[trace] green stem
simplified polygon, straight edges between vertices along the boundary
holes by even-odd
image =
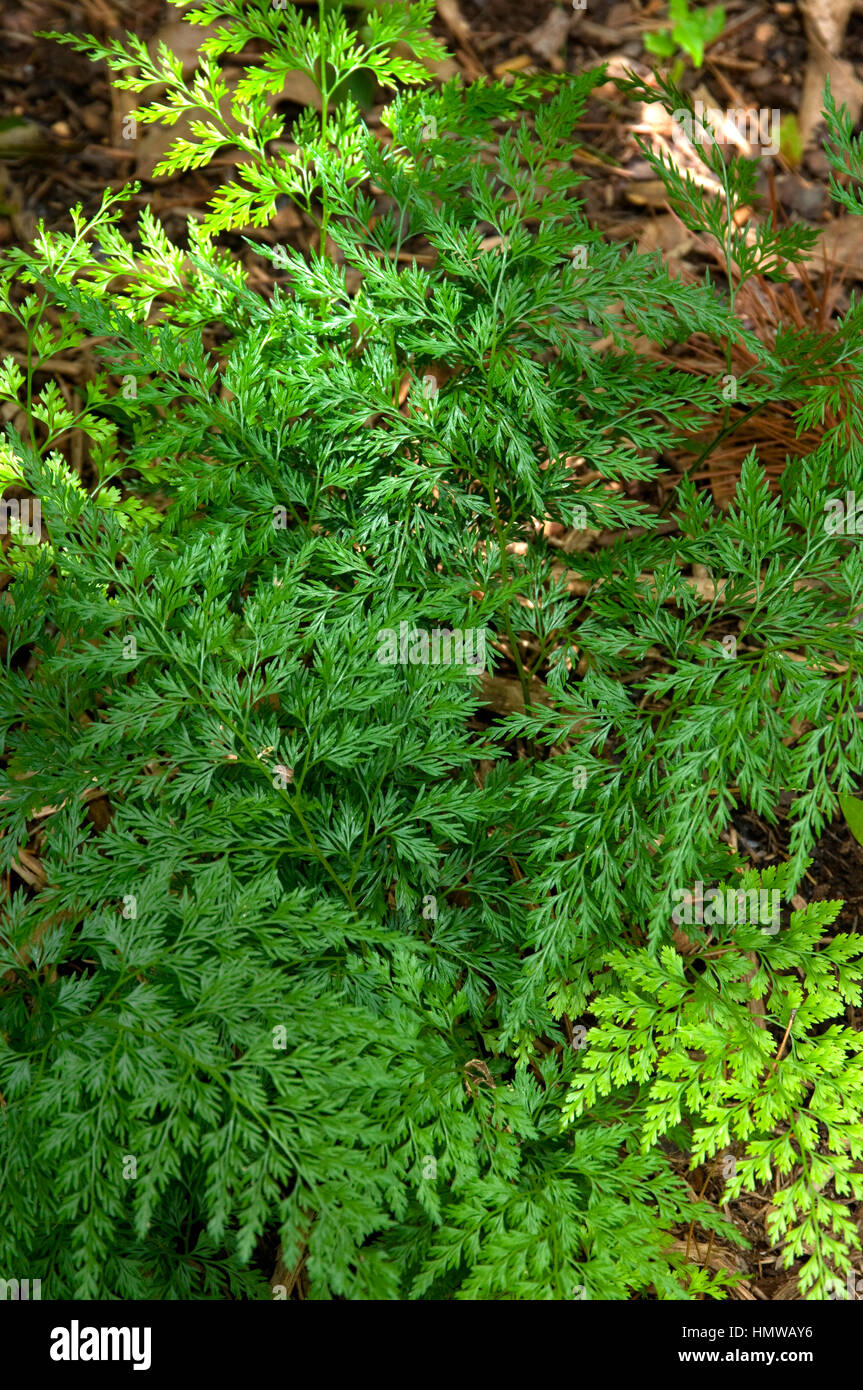
[[[504,588],[508,585],[510,576],[506,544],[506,532],[500,517],[495,494],[495,466],[492,462],[486,484],[489,496],[500,559],[501,579]],[[506,599],[503,614],[504,627],[510,644],[522,689],[526,713],[530,706],[530,678],[524,667],[510,616],[510,601]]]

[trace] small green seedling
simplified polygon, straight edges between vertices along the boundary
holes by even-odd
[[[721,35],[725,24],[725,11],[723,6],[716,6],[705,9],[691,9],[687,0],[670,0],[669,9],[670,24],[668,28],[647,33],[644,40],[647,51],[659,57],[670,58],[681,48],[690,58],[694,68],[701,68],[706,46]],[[674,80],[679,80],[679,72]],[[678,63],[682,74],[682,65]]]
[[[839,796],[840,808],[850,831],[859,843],[863,844],[863,798],[847,795]]]

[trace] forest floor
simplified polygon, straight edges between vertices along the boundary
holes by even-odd
[[[183,241],[187,218],[198,216],[234,161],[229,154],[201,171],[155,180],[152,170],[179,128],[139,127],[135,139],[124,137],[124,120],[135,105],[133,96],[112,89],[104,66],[37,34],[41,31],[91,33],[102,39],[131,30],[148,42],[161,40],[192,64],[196,33],[162,0],[22,0],[12,13],[0,13],[0,247],[29,242],[41,219],[51,228],[68,228],[68,209],[75,202],[94,213],[107,186],[139,180],[141,188],[124,215],[130,237],[139,208],[149,206],[174,240]],[[686,61],[683,84],[709,108],[778,111],[796,137],[773,158],[760,161],[758,191],[767,207],[819,229],[819,246],[790,286],[749,307],[751,321],[773,335],[779,321],[821,319],[844,309],[863,278],[863,219],[838,215],[828,193],[829,167],[818,141],[818,99],[825,73],[858,120],[863,91],[863,0],[812,0],[798,5],[777,0],[727,0],[724,33],[708,45],[701,69]],[[610,78],[631,70],[645,76],[654,65],[643,39],[668,14],[664,0],[588,0],[584,10],[542,0],[438,0],[436,30],[452,54],[435,75],[496,76],[545,70],[576,72],[606,64]],[[636,136],[675,145],[669,118],[625,102],[610,82],[597,89],[579,130],[586,214],[606,237],[660,253],[681,276],[694,278],[706,264],[716,265],[713,249],[686,231],[667,206],[665,190],[638,149]],[[679,1232],[680,1248],[713,1267],[738,1270],[744,1276],[731,1298],[767,1300],[799,1299],[794,1270],[779,1270],[763,1224],[772,1193],[765,1191],[724,1207],[750,1245],[744,1253],[718,1244],[701,1250],[692,1231]],[[863,930],[863,851],[840,819],[826,829],[807,875],[806,898],[845,900],[837,930]],[[789,414],[777,408],[727,451],[715,450],[702,480],[720,507],[729,505],[741,460],[754,443],[771,479],[779,478],[787,456],[806,452],[812,441],[797,435]],[[728,838],[760,868],[785,858],[789,833],[781,810],[774,826],[742,807]],[[308,248],[317,233],[287,204],[256,238]],[[71,400],[81,392],[89,369],[86,353],[56,367]],[[245,261],[253,282],[265,289],[271,271],[238,235],[227,238]],[[722,1205],[721,1178],[697,1171],[686,1175],[694,1190]],[[289,80],[276,109],[295,116],[309,93]],[[373,124],[382,111],[383,95],[372,91],[366,118]],[[0,357],[23,347],[4,329]],[[579,547],[562,533],[553,539],[567,553]],[[848,1009],[848,1023],[863,1028],[863,1010]],[[592,532],[589,544],[602,546],[605,538]],[[687,458],[669,461],[682,472]],[[660,492],[641,500],[661,504]]]

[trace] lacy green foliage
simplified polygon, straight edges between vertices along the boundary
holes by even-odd
[[[726,1197],[731,1200],[760,1182],[779,1180],[766,1228],[773,1241],[783,1243],[785,1267],[800,1258],[799,1287],[815,1299],[842,1295],[842,1283],[829,1269],[844,1266],[857,1243],[856,1226],[839,1196],[863,1197],[861,1110],[863,1106],[863,1037],[849,1026],[828,1022],[860,1002],[863,946],[850,934],[823,940],[823,928],[835,919],[841,903],[819,902],[791,914],[790,924],[772,937],[750,922],[697,934],[685,956],[667,945],[655,956],[644,950],[611,949],[604,956],[606,979],[594,977],[599,993],[591,1006],[598,1022],[566,1104],[566,1120],[591,1112],[598,1098],[637,1090],[643,1111],[642,1145],[646,1151],[683,1123],[690,1130],[686,1147],[697,1164],[725,1155]],[[761,876],[748,872],[735,887],[782,892],[788,876],[771,868]]]
[[[190,120],[190,137],[178,136],[156,167],[156,175],[201,168],[223,149],[236,148],[242,153],[241,179],[227,182],[220,190],[205,225],[210,230],[269,223],[280,195],[295,199],[314,217],[313,200],[323,198],[322,229],[328,223],[326,171],[338,168],[343,174],[363,177],[361,114],[349,88],[351,78],[365,71],[386,89],[428,82],[428,65],[445,56],[441,44],[426,32],[434,10],[433,0],[387,0],[380,10],[370,9],[359,35],[349,27],[342,6],[320,4],[320,15],[306,16],[292,4],[273,4],[266,0],[208,0],[190,11],[185,0],[186,20],[193,25],[216,26],[200,44],[201,62],[190,82],[183,78],[183,63],[160,41],[154,57],[139,37],[127,32],[126,43],[58,33],[51,36],[105,62],[115,74],[115,86],[138,94],[157,85],[164,95],[134,110],[135,121],[173,126],[183,115]],[[290,127],[270,110],[271,99],[281,94],[287,74],[297,72],[308,78],[320,92],[320,116],[308,107]],[[248,66],[232,89],[215,60],[227,53],[239,53],[250,43],[265,45],[261,61]],[[296,148],[267,149],[273,140],[284,140]]]
[[[857,1064],[854,1035],[830,1022],[857,988],[850,947],[820,941],[824,905],[770,939],[744,926],[702,976],[671,948],[673,891],[742,868],[725,841],[737,804],[775,821],[781,793],[791,792],[792,856],[780,888],[792,895],[817,837],[861,767],[861,560],[852,538],[825,532],[825,501],[861,480],[855,303],[827,340],[787,335],[772,352],[755,340],[711,281],[683,286],[658,260],[604,243],[582,214],[572,132],[601,74],[395,94],[380,141],[340,90],[358,66],[399,84],[423,77],[396,42],[429,59],[428,6],[389,6],[356,38],[335,6],[319,19],[222,0],[195,11],[198,22],[225,20],[197,77],[136,50],[139,89],[164,81],[169,96],[141,119],[220,108],[218,55],[262,39],[265,51],[238,88],[249,159],[181,248],[145,212],[133,243],[118,229],[125,193],[107,193],[100,213],[2,262],[3,305],[30,341],[26,362],[4,361],[0,394],[26,409],[30,437],[7,433],[1,475],[40,498],[44,538],[11,537],[4,604],[0,871],[12,870],[38,816],[45,881],[9,896],[0,944],[0,1160],[11,1212],[0,1235],[0,1268],[44,1279],[47,1296],[267,1297],[261,1242],[280,1238],[288,1268],[304,1257],[314,1297],[595,1298],[722,1296],[723,1284],[673,1253],[670,1234],[682,1221],[735,1237],[707,1203],[694,1202],[661,1137],[697,1159],[746,1141],[739,1181],[790,1176],[772,1222],[816,1295],[848,1268],[851,1228],[837,1201],[807,1198],[831,1168],[836,1195],[858,1192],[855,1084],[838,1114],[835,1089]],[[695,425],[731,431],[724,381],[657,364],[637,344],[684,345],[695,333],[748,346],[756,365],[738,389],[753,413],[780,397],[826,428],[818,450],[789,466],[774,498],[753,454],[728,514],[684,478],[672,538],[628,491],[663,471],[662,455]],[[677,211],[718,235],[740,276],[782,276],[812,237],[766,221],[750,248],[732,217],[754,194],[750,167],[707,154],[726,191],[720,206],[662,166]],[[489,668],[514,658],[527,707],[495,720],[465,664],[381,664],[382,635],[401,627],[483,632]],[[257,292],[215,231],[265,222],[284,193],[315,217],[331,256],[260,245],[279,273],[271,296]],[[291,154],[279,150],[264,98],[297,66],[319,84],[323,111],[298,123]],[[642,531],[571,559],[582,582],[576,593],[535,521]],[[103,369],[74,411],[50,379],[51,358],[89,342]],[[652,1077],[632,1069],[632,1033],[651,1006],[664,1026]],[[234,135],[201,129],[169,167],[204,161]],[[85,487],[62,452],[72,427],[89,437],[91,482]],[[845,362],[844,423],[828,429],[829,362]],[[567,1045],[575,1018],[597,1016],[586,1051]],[[792,1051],[764,1076],[795,1005]],[[731,1030],[742,1051],[714,1101]],[[101,831],[87,811],[97,789],[111,818]],[[818,1067],[808,1118],[801,1111],[808,1064]],[[768,1027],[760,1028],[744,1001],[764,997]],[[691,565],[713,579],[712,599],[690,582]],[[120,69],[129,51],[89,47]]]

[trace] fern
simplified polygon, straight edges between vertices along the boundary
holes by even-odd
[[[735,1148],[734,1193],[774,1175],[787,1182],[769,1220],[808,1297],[825,1297],[844,1277],[855,1240],[844,1202],[859,1195],[858,1035],[835,1021],[860,988],[853,937],[821,938],[837,905],[812,906],[768,937],[752,923],[681,946],[672,905],[694,882],[754,885],[727,839],[742,804],[770,822],[790,802],[790,862],[762,884],[794,896],[819,833],[854,786],[862,755],[859,548],[824,528],[825,502],[861,481],[853,303],[828,344],[788,333],[770,350],[738,318],[733,288],[679,282],[656,258],[605,243],[583,214],[572,132],[602,74],[436,89],[425,79],[430,4],[389,5],[354,34],[338,5],[306,19],[293,9],[212,0],[187,17],[216,28],[191,79],[166,52],[153,59],[136,42],[82,45],[135,91],[163,82],[166,94],[137,113],[146,122],[204,112],[164,168],[193,168],[230,142],[245,160],[180,246],[145,211],[132,241],[118,227],[130,190],[108,191],[98,214],[4,256],[1,307],[28,336],[27,360],[2,363],[0,396],[27,414],[27,437],[7,431],[0,477],[41,504],[41,542],[10,536],[2,633],[0,870],[12,876],[0,941],[0,1158],[10,1209],[0,1237],[0,1267],[26,1266],[52,1297],[267,1298],[265,1252],[276,1244],[318,1298],[594,1299],[723,1297],[730,1276],[706,1273],[673,1250],[682,1222],[739,1241],[731,1224],[688,1190],[682,1170]],[[686,476],[674,495],[675,536],[643,500],[688,432],[733,430],[723,380],[655,363],[642,341],[682,353],[694,335],[746,347],[757,366],[740,387],[754,411],[781,397],[824,428],[819,448],[788,468],[776,497],[752,453],[727,514]],[[705,154],[724,191],[717,203],[658,161],[677,211],[721,242],[729,277],[784,276],[812,238],[766,222],[750,247],[732,214],[753,196],[752,169]],[[310,254],[250,242],[278,271],[271,295],[254,290],[217,232],[265,225],[282,195],[292,196],[321,233]],[[51,361],[87,340],[101,370],[74,411],[51,382]],[[285,133],[267,103],[295,68],[317,82],[322,107]],[[343,92],[360,67],[394,90],[379,139]],[[565,559],[545,538],[544,523],[622,535]],[[229,99],[217,60],[253,40],[261,51]],[[501,715],[488,691],[511,669],[521,693]],[[83,477],[65,458],[71,429],[89,439]],[[845,368],[840,428],[826,362]],[[432,633],[452,638],[446,660],[430,658]]]

